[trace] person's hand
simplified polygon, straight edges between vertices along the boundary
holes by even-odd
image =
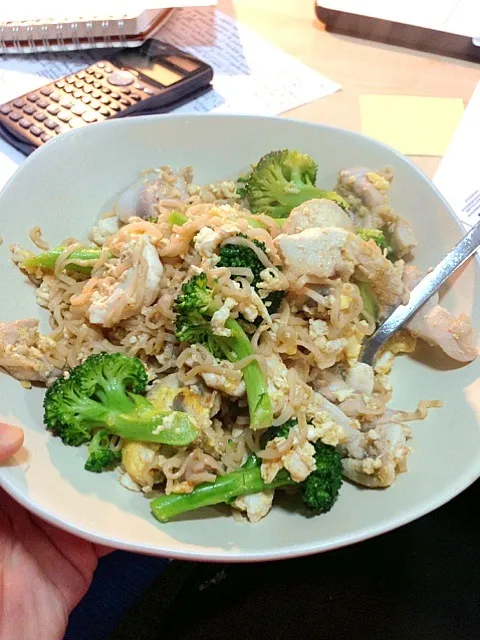
[[[0,489],[0,640],[61,640],[64,636],[69,614],[87,591],[99,558],[110,550],[87,542],[57,528],[32,515]],[[16,453],[23,445],[23,432],[19,428],[0,423],[0,464]]]

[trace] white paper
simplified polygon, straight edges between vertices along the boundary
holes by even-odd
[[[333,93],[341,86],[303,64],[250,30],[216,9],[181,8],[160,31],[157,37],[199,57],[213,66],[215,74],[214,89],[176,110],[182,113],[226,112],[271,115],[276,115],[300,105]],[[82,52],[46,55],[0,56],[0,104],[27,92],[37,89],[49,80],[75,72],[92,63],[94,55],[98,59],[106,54],[100,50],[93,54]],[[22,154],[16,151],[6,141],[0,140],[0,188],[24,158]]]
[[[434,182],[464,225],[469,228],[480,219],[480,174],[478,157],[480,153],[480,82],[479,82],[442,160],[434,177]]]
[[[176,110],[181,113],[210,112],[230,112],[250,114],[277,115],[293,108],[331,94],[340,89],[339,85],[300,62],[251,30],[220,11],[196,8],[178,11],[159,32],[158,37],[200,58],[214,68],[213,91]]]

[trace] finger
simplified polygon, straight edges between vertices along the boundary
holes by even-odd
[[[0,422],[0,462],[4,461],[19,451],[23,444],[24,436],[22,429],[15,426]]]

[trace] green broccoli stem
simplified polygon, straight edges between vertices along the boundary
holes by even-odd
[[[168,220],[170,225],[173,226],[181,226],[188,222],[189,218],[185,215],[175,210],[170,213]]]
[[[96,401],[85,398],[82,404],[82,421],[92,428],[101,427],[111,434],[116,435],[124,439],[164,444],[174,446],[186,446],[195,440],[199,433],[190,416],[185,412],[159,410],[144,397],[134,394],[130,394],[131,401],[129,407],[130,411],[125,411],[124,402],[119,410],[108,409]]]
[[[284,469],[278,472],[274,481],[268,484],[263,481],[259,465],[247,464],[243,468],[218,477],[214,483],[203,483],[199,485],[189,494],[172,494],[160,496],[151,501],[150,508],[155,518],[161,522],[165,522],[183,513],[208,506],[212,506],[223,503],[230,503],[238,497],[284,486],[296,484]]]
[[[267,383],[257,361],[252,361],[242,369],[246,389],[250,420],[250,428],[256,430],[270,427],[273,420],[273,411],[268,391]],[[242,359],[254,354],[249,338],[236,320],[232,318],[228,318],[225,323],[225,327],[231,331],[231,336],[223,338],[217,337],[218,343],[226,357],[232,362]]]
[[[75,250],[71,253],[65,266],[65,270],[89,274],[92,270],[92,266],[74,264],[75,261],[89,261],[93,262],[99,259],[101,253],[101,249],[90,248],[86,247]],[[47,270],[53,270],[57,260],[61,254],[65,251],[66,247],[61,246],[26,259],[22,262],[21,266],[27,268],[39,268]]]
[[[333,201],[343,207],[345,205],[345,201],[336,192],[320,189],[312,185],[300,187],[297,192],[290,192],[282,191],[278,195],[279,207],[282,211],[282,215],[277,217],[283,218],[288,216],[292,209],[311,199],[328,199]]]

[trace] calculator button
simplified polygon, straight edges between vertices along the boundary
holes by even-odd
[[[66,109],[69,109],[72,105],[73,107],[74,102],[72,99],[66,96],[62,98],[61,99],[59,103],[60,106]]]
[[[99,81],[94,81],[92,86],[96,89],[100,89],[102,87],[102,83],[98,82]]]
[[[26,105],[23,110],[25,114],[30,115],[31,115],[36,111],[36,107],[33,105]]]
[[[78,89],[82,88],[84,85],[85,84],[83,80],[77,80],[74,84],[74,86]]]
[[[121,107],[117,104],[113,103],[109,105],[110,109],[112,109],[114,111],[119,111]]]
[[[105,63],[101,61],[96,63],[98,68],[102,68],[102,70],[105,66]]]
[[[108,82],[115,86],[127,86],[134,83],[135,77],[129,72],[125,70],[118,70],[111,73],[108,77]]]
[[[96,114],[91,112],[87,112],[82,115],[83,120],[87,123],[92,123],[97,121],[97,119],[98,119]]]
[[[58,113],[58,118],[63,122],[68,123],[72,118],[73,117],[72,114],[66,111],[65,111]]]
[[[131,91],[128,87],[123,89],[122,88],[122,92],[126,95],[128,95],[132,92]]]
[[[20,112],[14,111],[9,114],[9,117],[12,121],[17,122],[22,118],[22,114]]]
[[[93,90],[94,89],[90,86],[88,85],[83,88],[83,89],[86,94],[87,92],[87,94],[92,92]]]
[[[148,87],[146,87],[142,90],[149,95],[155,95],[155,91],[152,89]]]
[[[89,76],[85,78],[85,82],[89,84],[92,84],[94,82],[94,78],[90,76]]]
[[[7,115],[12,112],[13,108],[8,105],[4,105],[0,107],[0,113],[4,114],[2,115]]]
[[[75,77],[74,75],[70,75],[70,76],[66,78],[66,82],[70,84],[73,84],[75,81]]]
[[[52,115],[56,115],[60,112],[60,108],[58,105],[54,104],[50,104],[47,108],[47,112]]]
[[[112,92],[110,95],[112,99],[118,100],[121,97],[120,94],[116,93],[117,92]]]
[[[55,84],[56,87],[62,89],[65,85],[65,81],[61,80],[62,81],[57,81]]]
[[[112,73],[113,70],[111,66],[106,66],[105,68],[105,72],[108,73]]]
[[[58,103],[62,96],[60,92],[59,92],[56,91],[51,94],[50,95],[50,99]]]
[[[36,93],[31,93],[27,95],[27,99],[31,102],[35,102],[39,99],[39,95]]]
[[[76,77],[79,79],[84,79],[86,75],[84,71],[83,71],[76,73]]]
[[[53,88],[51,87],[42,87],[44,88],[40,89],[40,94],[41,92],[44,96],[48,96],[53,92]]]
[[[121,104],[125,106],[130,106],[131,103],[132,105],[131,101],[125,98],[122,98],[119,100],[120,104]]]
[[[102,106],[99,111],[100,114],[104,116],[109,116],[110,114],[110,110],[107,108],[103,106]]]
[[[130,96],[131,99],[135,101],[137,101],[141,100],[141,96],[135,93],[132,93]]]
[[[103,92],[103,93],[108,94],[110,94],[112,91],[109,87],[105,86],[101,88]]]
[[[34,125],[35,126],[31,126],[30,131],[30,133],[37,137],[41,135],[42,133],[42,129]]]
[[[13,103],[14,106],[18,108],[21,108],[25,106],[25,100],[21,99],[16,99]]]
[[[86,71],[91,74],[95,73],[96,69],[93,67],[91,67],[86,70]]]
[[[70,130],[70,128],[66,125],[60,125],[55,129],[55,133],[58,134],[64,133]]]
[[[74,90],[73,94],[72,94],[75,99],[79,99],[83,96],[83,92],[79,90],[75,91]]]
[[[109,105],[111,102],[110,98],[103,96],[100,100],[101,103],[105,105]]]
[[[72,94],[74,91],[74,87],[70,85],[67,85],[64,90],[67,94]]]
[[[29,129],[32,125],[32,122],[26,118],[21,118],[18,122],[18,123],[21,127],[25,129]]]
[[[37,102],[37,107],[42,108],[42,109],[47,107],[50,104],[49,101],[43,98]]]
[[[72,113],[78,116],[80,116],[88,109],[82,104],[77,104],[73,106],[71,110]]]
[[[44,133],[41,137],[42,142],[46,143],[47,142],[53,138],[49,135],[50,134]]]
[[[94,77],[98,80],[102,79],[105,76],[102,73],[98,72],[97,71],[94,75]]]
[[[33,116],[38,122],[42,122],[47,118],[46,114],[41,111],[37,111]]]
[[[101,92],[97,90],[96,90],[92,92],[92,98],[98,99],[99,98],[102,96]]]
[[[101,107],[101,103],[100,102],[96,100],[92,100],[92,101],[89,106],[94,109],[96,110],[100,108]]]
[[[45,126],[49,129],[54,130],[58,125],[59,124],[51,119],[47,118],[44,123],[44,127]]]
[[[140,84],[136,83],[135,85],[134,83],[134,88],[138,90],[142,90],[142,91],[144,90],[144,86]]]
[[[85,104],[89,104],[91,101],[91,100],[90,96],[85,96],[82,98],[82,102]]]

